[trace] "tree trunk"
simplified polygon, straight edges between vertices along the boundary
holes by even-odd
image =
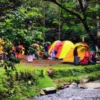
[[[85,21],[87,20],[81,20],[82,24],[83,24],[84,28],[89,36],[91,40],[93,43],[93,44],[97,45],[97,41],[93,35],[89,27],[88,26],[87,22]]]
[[[59,28],[58,33],[58,40],[60,40],[60,37],[61,27],[59,23],[58,30]]]
[[[43,27],[45,28],[45,4],[44,2],[43,11]],[[45,30],[44,28],[43,31],[43,41],[45,44]]]

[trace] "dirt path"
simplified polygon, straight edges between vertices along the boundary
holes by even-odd
[[[59,64],[61,64],[61,60],[53,60],[45,59],[41,60],[37,59],[32,61],[34,62],[29,62],[27,61],[27,57],[25,56],[23,56],[19,58],[21,62],[22,63],[26,65],[29,65],[37,67],[44,66],[49,66]]]

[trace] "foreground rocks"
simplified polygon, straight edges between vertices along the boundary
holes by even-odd
[[[100,89],[100,83],[96,83],[88,82],[90,83],[85,83],[79,86],[82,88],[89,88]]]
[[[56,93],[56,88],[54,87],[47,87],[49,88],[45,88],[40,91],[40,95],[51,94]]]
[[[33,98],[35,100],[100,100],[100,89],[88,89],[74,88],[69,88],[71,87],[67,88],[58,92],[55,94],[51,94],[42,96],[38,96]]]
[[[100,80],[97,80],[97,81],[85,83],[86,82],[82,82],[82,84],[77,84],[73,82],[71,85],[65,85],[60,88],[64,90],[61,90],[56,93],[56,91],[55,92],[55,94],[51,94],[47,95],[39,96],[34,97],[33,100],[100,100]],[[57,90],[54,88],[48,88],[44,90],[49,91],[47,90],[51,91],[50,90],[52,91],[53,90]]]

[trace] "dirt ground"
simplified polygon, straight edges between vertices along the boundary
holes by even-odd
[[[63,63],[61,61],[63,60],[53,60],[45,59],[41,60],[37,59],[32,61],[34,62],[28,62],[27,60],[27,56],[24,55],[24,56],[19,57],[19,58],[21,62],[22,63],[29,66],[30,65],[31,66],[38,67],[45,66],[49,66],[59,64]],[[100,61],[97,61],[97,64],[100,64]]]
[[[22,63],[26,65],[29,65],[37,67],[44,66],[49,66],[59,64],[61,64],[61,60],[53,60],[45,59],[41,60],[37,59],[32,61],[34,62],[28,62],[27,60],[27,56],[23,55],[25,56],[19,57],[19,58],[21,62]]]

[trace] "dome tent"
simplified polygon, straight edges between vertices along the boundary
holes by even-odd
[[[74,63],[74,57],[73,53],[75,48],[77,47],[78,47],[77,52],[78,52],[78,56],[80,59],[81,60],[86,56],[90,57],[90,53],[89,46],[85,43],[76,43],[74,47],[74,48],[73,48],[67,53],[62,62],[65,63]]]
[[[56,58],[61,59],[63,59],[69,51],[73,48],[74,48],[74,44],[70,41],[63,41],[57,53]]]
[[[58,51],[60,47],[62,42],[60,40],[56,40],[58,41],[53,42],[48,51],[48,55],[49,53],[51,55],[53,50],[57,52],[58,52]]]

